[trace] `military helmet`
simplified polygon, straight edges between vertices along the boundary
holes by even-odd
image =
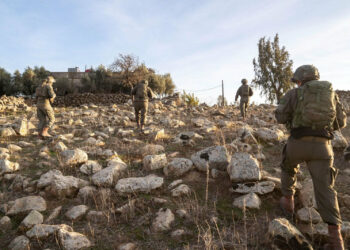
[[[242,79],[241,82],[243,84],[247,84],[248,83],[247,79]]]
[[[319,72],[317,68],[315,66],[311,65],[302,65],[296,69],[291,80],[293,81],[291,82],[295,82],[299,81],[303,83],[306,82],[313,80],[319,80],[320,78]]]

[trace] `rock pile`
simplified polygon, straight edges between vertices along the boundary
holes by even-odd
[[[126,103],[130,97],[129,95],[121,94],[97,94],[85,93],[83,94],[71,94],[64,96],[57,96],[54,102],[53,106],[63,107],[67,107],[72,106],[74,107],[86,104],[104,105],[115,104],[119,104]]]
[[[26,110],[27,108],[27,106],[23,97],[19,97],[9,96],[4,95],[0,97],[0,111],[17,111],[18,109],[22,109]]]

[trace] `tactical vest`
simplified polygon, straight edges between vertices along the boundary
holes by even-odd
[[[242,84],[242,88],[241,91],[242,97],[249,97],[249,86],[244,84],[243,86]]]
[[[146,84],[140,84],[137,86],[136,93],[136,100],[146,100],[144,101],[148,100],[148,97],[147,93],[148,88]]]
[[[333,129],[333,123],[336,118],[336,110],[335,93],[330,82],[324,81],[313,80],[306,83],[297,89],[297,106],[293,116],[292,124],[292,128],[305,127],[309,127],[313,129],[326,129],[332,131]]]

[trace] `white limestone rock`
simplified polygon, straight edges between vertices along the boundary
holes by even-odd
[[[178,186],[172,190],[171,189],[171,193],[172,197],[177,197],[190,194],[191,190],[189,186],[185,184],[182,184]]]
[[[26,232],[26,236],[29,238],[42,239],[44,239],[56,233],[59,229],[62,229],[73,232],[72,231],[74,230],[69,226],[64,224],[56,225],[38,224],[33,227],[33,228]]]
[[[277,218],[272,220],[269,225],[268,232],[271,243],[273,249],[289,249],[292,245],[294,249],[313,249],[311,244],[307,240],[303,234],[285,218]]]
[[[28,197],[23,197],[15,200],[9,211],[8,210],[7,215],[27,214],[28,213],[32,210],[36,210],[40,212],[45,211],[47,207],[45,199],[44,199],[40,196],[26,196]]]
[[[153,170],[160,169],[166,166],[167,164],[167,158],[165,154],[160,154],[158,155],[148,155],[143,158],[143,166],[145,170]]]
[[[81,172],[87,175],[91,175],[94,174],[102,169],[102,166],[96,161],[88,160],[87,162],[83,164],[80,168],[80,172]]]
[[[116,157],[108,162],[107,167],[99,171],[92,176],[92,182],[97,186],[113,186],[115,183],[126,170],[127,166],[120,158]]]
[[[147,175],[149,176],[141,177],[135,177],[120,179],[117,183],[115,187],[116,190],[121,194],[127,194],[140,192],[144,193],[148,193],[155,189],[156,189],[162,186],[164,181],[162,177],[159,177],[155,175]]]
[[[235,207],[237,207],[243,209],[245,208],[258,209],[260,208],[261,202],[260,198],[254,193],[250,193],[239,197],[234,200],[233,205]]]
[[[167,208],[162,208],[157,212],[156,217],[152,224],[152,229],[156,232],[161,232],[166,231],[171,229],[171,224],[174,222],[175,218],[175,217],[171,210]]]
[[[84,216],[87,212],[89,208],[85,205],[77,205],[79,206],[75,206],[69,209],[65,214],[66,217],[71,220],[78,220]]]
[[[283,140],[285,137],[284,132],[276,128],[274,129],[264,128],[260,128],[256,130],[255,134],[256,138],[257,138],[266,142],[277,142]]]
[[[90,247],[92,245],[88,238],[84,235],[80,233],[76,232],[71,232],[64,229],[59,229],[58,232],[58,237],[61,244],[64,250],[77,250]]]
[[[334,139],[332,140],[332,144],[333,148],[339,149],[343,149],[347,147],[348,145],[347,141],[340,131],[336,130],[337,131],[333,131]]]
[[[297,216],[299,220],[303,222],[316,224],[322,221],[322,219],[319,213],[313,207],[307,208],[306,207],[299,209],[297,212]]]
[[[20,236],[18,236],[12,240],[8,247],[9,250],[29,250],[30,248],[30,241],[26,236],[22,235]]]
[[[247,153],[243,152],[239,152],[234,154],[228,167],[227,166],[227,171],[230,177],[231,181],[237,182],[248,181],[257,181],[261,179],[261,173],[259,165],[259,163],[254,157]]]
[[[230,161],[230,157],[228,153],[226,148],[223,146],[214,146],[202,150],[192,155],[191,158],[192,161],[198,170],[203,171],[207,171],[207,166],[209,163],[209,169],[215,168],[221,170],[226,170],[227,166],[228,165]]]
[[[19,170],[19,165],[18,163],[14,163],[8,160],[4,159],[0,159],[0,176],[7,173],[11,173],[16,171]]]
[[[87,153],[80,149],[75,149],[73,150],[66,150],[60,153],[60,159],[61,163],[65,166],[77,165],[78,164],[84,163],[88,161],[88,157]]]
[[[237,184],[237,187],[233,188],[232,187],[232,191],[236,193],[240,193],[245,194],[253,192],[253,193],[257,193],[261,195],[273,192],[274,189],[276,185],[273,181],[262,181],[264,182],[252,183],[241,183]]]
[[[178,177],[183,175],[193,169],[193,163],[191,160],[184,158],[174,158],[163,170],[164,174],[167,176],[171,176]]]
[[[38,224],[42,224],[43,222],[43,215],[39,212],[35,210],[32,210],[25,218],[21,223],[20,225],[20,229],[25,230],[32,228],[34,225]]]

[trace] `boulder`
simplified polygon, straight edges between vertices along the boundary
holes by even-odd
[[[15,136],[16,134],[16,132],[10,127],[6,127],[8,128],[0,128],[0,137],[8,137]]]
[[[14,128],[15,132],[21,136],[26,136],[28,133],[28,122],[26,118],[24,118],[19,120],[14,124]]]
[[[283,140],[285,137],[284,132],[278,129],[260,128],[258,129],[257,129],[255,133],[255,137],[266,142],[277,142]]]
[[[76,149],[72,150],[66,150],[60,153],[60,159],[61,163],[65,166],[75,165],[87,162],[88,161],[88,157],[87,153],[80,149]]]
[[[333,148],[339,149],[343,149],[347,147],[348,145],[347,141],[340,131],[336,130],[337,131],[333,131],[334,139],[332,140],[332,144]]]
[[[164,174],[167,176],[171,176],[178,177],[183,175],[192,169],[193,169],[193,163],[191,160],[184,158],[174,158],[163,170]]]
[[[306,207],[299,209],[297,212],[297,216],[299,220],[303,222],[316,224],[322,221],[322,219],[319,213],[313,207],[307,208]]]
[[[73,231],[73,229],[69,226],[64,224],[56,225],[38,224],[33,227],[33,228],[26,232],[26,236],[30,238],[40,239],[44,239],[56,233],[59,229],[63,229],[67,231]]]
[[[184,184],[182,184],[178,186],[172,190],[171,189],[171,194],[173,197],[177,197],[190,194],[191,190],[188,185]]]
[[[161,154],[159,155],[148,155],[143,158],[143,165],[144,169],[149,170],[154,170],[162,168],[167,165],[167,158],[165,154]]]
[[[39,188],[45,188],[45,191],[50,195],[60,198],[67,197],[71,197],[75,196],[75,195],[79,189],[90,184],[86,181],[72,176],[63,176],[61,172],[58,170],[51,170],[41,176],[37,184],[38,189]]]
[[[20,164],[11,162],[8,160],[4,159],[0,159],[0,176],[7,173],[11,173],[16,171],[19,169],[19,165]]]
[[[230,177],[231,181],[237,182],[248,181],[256,181],[261,179],[261,174],[260,170],[259,163],[255,158],[248,153],[244,152],[240,152],[234,154],[228,167],[227,166],[227,171]]]
[[[240,193],[245,194],[253,192],[261,195],[269,193],[271,193],[274,189],[276,185],[273,181],[262,181],[264,182],[252,183],[241,183],[237,184],[237,187],[232,188],[232,191],[236,193]]]
[[[147,175],[149,176],[141,177],[135,177],[120,179],[117,183],[115,187],[115,188],[119,193],[124,194],[128,194],[140,192],[145,193],[149,193],[149,192],[162,186],[164,181],[162,177],[159,177],[155,175]]]
[[[108,162],[107,167],[99,171],[92,176],[92,182],[97,186],[112,186],[119,179],[123,172],[127,169],[127,165],[119,158],[114,158]]]
[[[35,210],[32,210],[25,218],[21,223],[19,227],[24,231],[25,230],[27,230],[31,228],[35,225],[38,224],[42,224],[43,222],[43,215],[39,212]]]
[[[244,195],[234,199],[233,206],[236,207],[243,209],[247,208],[258,209],[260,208],[261,202],[260,198],[254,193],[251,193]]]
[[[26,236],[22,235],[20,236],[18,236],[12,240],[8,247],[9,250],[29,250],[30,248],[30,241]]]
[[[12,226],[11,219],[7,216],[3,216],[0,220],[0,232],[3,232],[4,233],[12,228]]]
[[[81,172],[87,175],[91,175],[94,174],[102,169],[102,166],[96,161],[88,160],[87,162],[83,164],[80,168],[80,172]]]
[[[66,217],[71,220],[77,220],[81,218],[87,213],[88,209],[89,208],[85,205],[77,205],[79,206],[75,206],[69,209],[65,214]]]
[[[22,198],[16,199],[10,209],[7,213],[7,215],[9,215],[26,214],[32,210],[36,210],[40,212],[45,211],[47,207],[45,199],[44,199],[40,196],[28,196]]]
[[[192,155],[191,158],[192,161],[199,171],[207,171],[207,165],[209,165],[209,169],[215,168],[221,170],[226,170],[227,166],[228,165],[230,160],[230,156],[228,154],[227,149],[223,146],[214,146],[202,150]]]
[[[118,250],[135,250],[137,249],[137,245],[133,243],[125,243],[120,245],[119,244]]]
[[[57,142],[54,148],[56,152],[62,152],[68,149],[66,145],[62,142],[60,141],[61,142]]]
[[[175,218],[175,217],[171,210],[167,208],[162,208],[157,212],[156,217],[152,224],[152,228],[155,232],[159,232],[166,231],[171,229],[171,224],[174,222]]]
[[[271,221],[269,225],[268,232],[272,248],[281,250],[286,249],[298,249],[313,250],[312,246],[307,240],[303,234],[285,218],[278,218]]]
[[[58,237],[61,245],[64,250],[77,250],[90,247],[91,243],[88,238],[84,235],[80,233],[75,232],[71,232],[64,229],[59,229],[58,232]]]

